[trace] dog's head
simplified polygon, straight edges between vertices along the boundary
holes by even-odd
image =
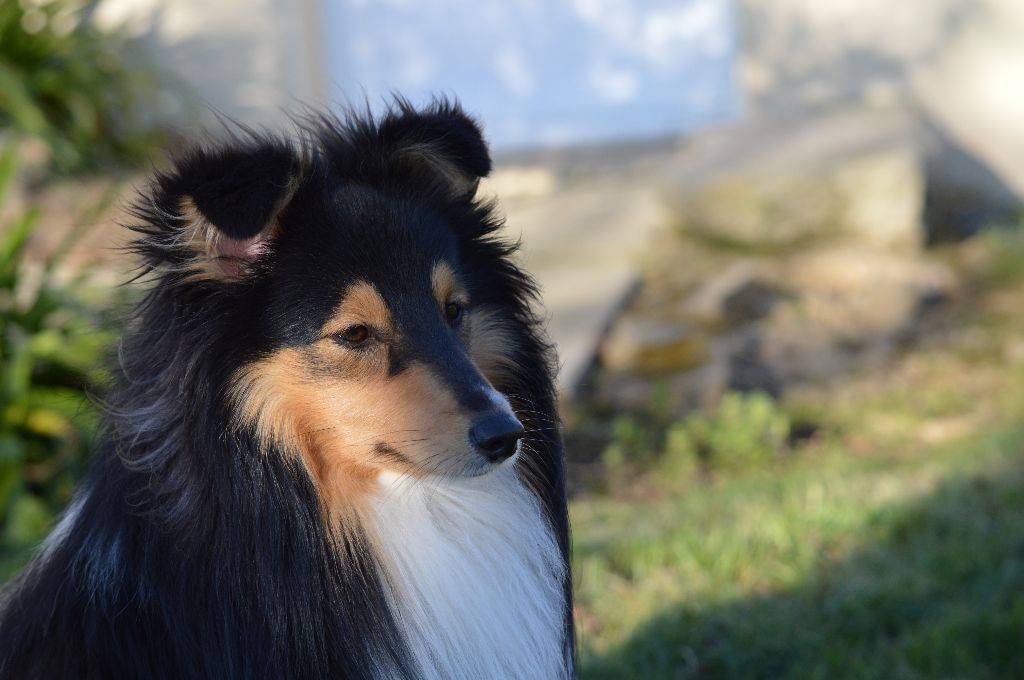
[[[185,155],[171,172],[160,177],[140,211],[146,220],[137,247],[160,287],[172,292],[183,313],[215,327],[215,351],[227,363],[222,391],[234,427],[255,436],[266,450],[300,457],[324,494],[342,494],[372,484],[384,470],[414,476],[484,474],[515,456],[523,428],[509,404],[508,376],[516,370],[527,280],[507,259],[510,249],[492,237],[499,223],[474,196],[478,180],[490,171],[490,158],[478,127],[458,107],[442,102],[420,112],[401,102],[380,120],[323,118],[303,127],[303,141],[297,144],[253,134]]]

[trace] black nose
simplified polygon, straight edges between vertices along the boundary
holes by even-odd
[[[521,423],[514,417],[509,414],[501,413],[493,413],[479,417],[471,426],[469,435],[472,442],[485,457],[492,462],[499,462],[510,457],[515,453],[518,440],[524,435],[524,429]]]

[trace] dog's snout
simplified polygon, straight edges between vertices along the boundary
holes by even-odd
[[[472,442],[482,455],[492,462],[499,462],[510,457],[515,453],[517,444],[524,433],[524,427],[512,414],[500,413],[491,413],[478,417],[471,427],[469,435]]]

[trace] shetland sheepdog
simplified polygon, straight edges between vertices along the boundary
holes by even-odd
[[[307,115],[287,136],[241,129],[184,153],[143,191],[133,207],[133,246],[148,286],[127,322],[105,411],[104,444],[57,526],[0,599],[0,678],[53,680],[63,678],[310,678],[548,679],[575,675],[563,452],[553,388],[554,358],[534,309],[537,287],[513,260],[515,246],[502,239],[495,204],[477,197],[476,187],[492,166],[479,126],[454,103],[441,99],[419,110],[399,98],[382,114]]]

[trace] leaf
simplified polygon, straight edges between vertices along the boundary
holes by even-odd
[[[47,533],[53,521],[54,514],[40,498],[23,492],[16,493],[7,513],[6,541],[16,544],[29,543],[40,539]]]
[[[0,435],[0,522],[4,518],[11,497],[15,489],[21,485],[21,467],[23,459],[23,447],[19,439],[10,435]]]
[[[29,411],[24,420],[24,426],[31,433],[39,436],[53,438],[61,438],[69,436],[74,430],[72,423],[62,414],[54,410],[37,408]]]
[[[95,422],[95,413],[92,404],[81,390],[68,387],[55,387],[34,385],[31,390],[26,401],[32,409],[54,412],[66,421],[85,424]]]
[[[31,375],[33,362],[28,342],[13,342],[13,351],[8,357],[2,373],[3,383],[0,387],[3,391],[2,396],[7,400],[14,402],[22,401],[27,395],[31,379]],[[8,335],[14,334],[8,331]]]
[[[30,209],[21,218],[17,219],[10,231],[0,243],[0,279],[5,287],[13,287],[7,282],[13,280],[20,255],[40,216],[40,212],[36,209]]]
[[[0,154],[0,206],[7,197],[7,194],[13,184],[18,164],[17,159],[15,142],[10,141],[5,143]]]
[[[49,130],[49,125],[45,113],[37,104],[30,90],[25,87],[25,81],[19,69],[5,60],[0,58],[0,109],[6,112],[13,120],[15,127],[24,132],[41,136],[45,136]]]

